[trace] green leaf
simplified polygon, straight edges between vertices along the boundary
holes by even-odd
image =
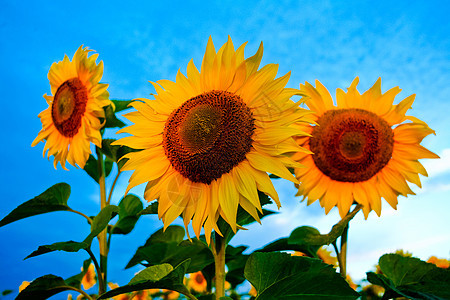
[[[91,154],[90,155],[85,165],[83,170],[87,172],[88,175],[92,178],[98,183],[99,181],[98,162],[96,158]],[[104,161],[105,167],[105,177],[107,177],[110,173],[112,169],[113,165],[113,161],[107,157]]]
[[[316,253],[317,251],[318,250],[314,251],[314,248],[307,245],[289,244],[288,242],[288,238],[282,238],[277,240],[276,240],[267,245],[260,249],[255,251],[256,252],[262,252],[283,251],[298,251],[303,253],[310,257],[318,258]]]
[[[117,118],[115,113],[111,105],[104,107],[106,122],[104,126],[106,128],[114,128],[118,127],[121,128],[125,126],[126,124]]]
[[[81,283],[82,279],[87,272],[89,267],[91,263],[91,259],[88,259],[83,262],[83,267],[81,272],[80,273],[70,277],[65,280],[66,284],[69,286],[71,286],[79,289],[81,287]]]
[[[145,209],[140,212],[140,215],[154,214],[158,214],[158,203],[159,202],[155,201],[151,203],[145,208]]]
[[[133,229],[140,216],[140,213],[143,209],[143,205],[141,201],[136,195],[129,194],[123,198],[118,205],[119,209],[119,219],[117,223],[113,227],[112,233],[117,234],[126,234],[130,233]]]
[[[450,270],[436,267],[434,264],[427,263],[417,258],[407,257],[397,254],[385,254],[380,258],[379,263],[380,268],[383,274],[368,273],[368,280],[372,283],[383,286],[387,292],[393,295],[396,294],[413,299],[450,299]]]
[[[129,104],[133,102],[133,100],[117,100],[113,99],[115,100],[111,100],[114,104],[116,113],[130,108],[129,105]]]
[[[12,290],[6,289],[8,290],[3,290],[1,294],[3,296],[5,296],[10,294],[14,291]]]
[[[226,254],[226,264],[227,268],[226,279],[231,285],[232,288],[236,288],[237,286],[245,281],[244,271],[246,263],[248,259],[249,255],[241,254],[248,248],[244,246],[234,247],[230,245],[227,245]]]
[[[245,269],[245,276],[256,289],[258,293],[257,300],[276,299],[357,299],[360,295],[349,287],[348,283],[335,271],[333,267],[317,259],[305,257],[292,256],[285,253],[271,252],[273,253],[252,253],[248,259]]]
[[[90,245],[84,242],[66,241],[68,242],[59,242],[49,245],[47,245],[39,246],[38,249],[33,252],[24,259],[26,259],[47,253],[55,251],[76,252],[77,252],[82,249],[87,249]]]
[[[100,212],[93,220],[91,227],[91,232],[88,236],[84,241],[84,243],[91,244],[93,239],[94,238],[99,234],[107,227],[110,220],[118,213],[119,209],[117,206],[113,205],[109,205],[105,207],[100,211]]]
[[[135,254],[125,268],[129,268],[138,264],[146,258],[145,255],[146,250],[141,250],[149,246],[160,243],[164,244],[174,242],[177,244],[182,241],[185,235],[185,231],[183,227],[176,225],[171,225],[166,228],[165,232],[162,227],[150,236],[147,240],[144,246],[139,247]],[[167,248],[164,245],[160,247]]]
[[[98,299],[104,299],[116,296],[116,295],[147,289],[167,289],[176,291],[185,295],[189,295],[189,292],[183,283],[184,275],[191,260],[187,259],[171,270],[172,266],[165,264],[161,265],[151,266],[137,274],[130,282],[129,284],[110,291],[100,296]]]
[[[156,266],[151,266],[143,270],[138,273],[133,277],[129,283],[130,284],[134,284],[142,281],[146,281],[150,280],[152,281],[156,281],[160,280],[169,274],[174,269],[172,265],[165,263],[166,264],[154,265]]]
[[[314,257],[318,250],[323,245],[324,239],[320,232],[320,231],[313,227],[307,226],[302,226],[293,230],[290,235],[287,241],[289,245],[297,245],[301,249],[306,251],[301,251],[306,254]]]
[[[206,266],[214,262],[213,256],[208,246],[203,242],[197,239],[187,240],[181,240],[184,236],[184,229],[179,226],[169,226],[164,233],[160,230],[151,236],[144,246],[138,248],[136,253],[127,265],[126,269],[144,261],[145,261],[150,265],[157,265],[165,263],[168,263],[174,266],[188,259],[192,259],[187,271],[189,273],[197,272],[201,270]]]
[[[30,200],[20,205],[0,221],[0,227],[16,221],[22,219],[33,216],[45,213],[57,211],[66,211],[71,209],[67,204],[68,199],[70,195],[70,186],[65,183],[59,183],[54,185],[45,191],[41,194]]]
[[[16,298],[16,300],[42,299],[46,299],[54,295],[63,291],[71,289],[62,278],[54,275],[46,275],[36,279],[28,286],[23,290],[19,294]]]

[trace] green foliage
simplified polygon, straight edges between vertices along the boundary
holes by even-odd
[[[104,127],[107,128],[121,128],[125,126],[126,126],[126,124],[117,118],[113,108],[111,105],[104,107],[105,115],[105,117],[106,121]]]
[[[98,161],[91,153],[85,165],[83,170],[93,179],[98,183],[99,182],[99,178]],[[113,161],[108,158],[105,158],[104,162],[105,166],[105,177],[107,177],[110,173],[112,169],[113,165]]]
[[[174,266],[188,259],[192,259],[187,269],[187,273],[197,272],[214,261],[211,251],[205,243],[197,239],[187,240],[183,240],[185,233],[184,229],[180,226],[172,225],[167,228],[165,232],[161,229],[154,233],[147,241],[144,246],[139,247],[135,254],[125,268],[129,268],[139,263],[146,261],[150,266],[159,264],[168,263]]]
[[[85,238],[84,242],[90,245],[92,242],[93,238],[94,238],[99,234],[107,227],[110,220],[119,212],[119,208],[117,206],[113,205],[109,205],[105,207],[100,211],[100,212],[94,219],[91,225],[91,233]]]
[[[436,267],[434,264],[427,263],[417,258],[407,257],[397,254],[385,254],[379,260],[379,264],[382,274],[376,274],[372,272],[367,273],[368,281],[374,284],[382,286],[386,290],[384,298],[391,297],[398,297],[402,296],[412,299],[427,299],[431,300],[444,299],[450,299],[450,270]]]
[[[326,244],[326,242],[323,238],[323,235],[321,235],[319,230],[313,227],[307,226],[302,226],[293,230],[290,235],[287,241],[288,245],[295,245],[299,247],[300,251],[308,255],[315,257],[318,250],[321,246]]]
[[[47,253],[55,251],[76,252],[77,252],[82,249],[87,249],[90,245],[84,242],[66,241],[68,242],[59,242],[49,245],[47,245],[39,246],[38,249],[33,252],[24,259],[26,259]]]
[[[100,296],[98,299],[104,299],[116,296],[117,295],[141,290],[148,289],[167,289],[176,291],[185,295],[191,295],[183,283],[184,275],[187,270],[191,260],[187,259],[174,268],[169,264],[164,264],[151,266],[138,273],[128,284],[110,291]]]
[[[112,233],[117,234],[127,234],[132,231],[140,216],[140,213],[143,209],[143,205],[141,201],[136,195],[129,194],[123,198],[120,202],[118,206],[119,210],[119,219],[117,223],[113,227]]]
[[[158,203],[159,202],[155,201],[151,203],[150,203],[147,207],[138,214],[142,215],[153,214],[158,214]]]
[[[63,291],[71,289],[62,278],[54,275],[46,275],[41,277],[34,280],[30,285],[20,292],[16,299],[17,300],[42,299],[46,299],[54,295]]]
[[[115,107],[115,113],[122,111],[129,108],[129,104],[133,102],[133,100],[114,100],[116,99],[110,101],[114,102],[113,103]]]
[[[5,296],[10,294],[14,291],[12,290],[6,289],[8,290],[3,290],[1,294],[3,296]]]
[[[228,270],[226,274],[226,280],[230,283],[232,288],[236,288],[237,286],[245,281],[244,271],[246,263],[248,259],[249,255],[244,255],[243,252],[248,248],[245,246],[233,247],[230,245],[228,245],[226,251],[226,259],[225,257],[226,265]]]
[[[65,183],[58,183],[49,188],[41,194],[26,202],[20,205],[11,212],[0,221],[0,227],[19,220],[29,217],[45,213],[57,211],[66,211],[71,209],[67,204],[68,199],[70,195],[70,186]]]
[[[257,299],[262,300],[269,299],[273,300],[282,299],[357,299],[359,296],[335,270],[332,266],[328,265],[317,259],[304,257],[291,256],[285,253],[271,252],[273,253],[253,253],[248,259],[245,269],[245,276],[256,289],[258,293]]]

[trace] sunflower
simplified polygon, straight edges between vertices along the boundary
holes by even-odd
[[[49,71],[48,76],[53,96],[44,95],[49,107],[39,114],[43,127],[31,145],[34,146],[41,141],[46,140],[43,155],[48,151],[47,156],[54,155],[54,167],[59,161],[64,170],[66,161],[75,166],[83,168],[90,154],[90,142],[100,147],[102,138],[99,130],[103,125],[98,118],[105,118],[103,107],[111,104],[107,90],[108,85],[99,83],[103,73],[103,61],[96,65],[97,53],[88,57],[88,53],[92,51],[80,46],[71,61],[66,55],[63,60],[57,63],[53,63]]]
[[[85,290],[89,290],[91,288],[97,283],[95,269],[94,265],[91,263],[86,271],[86,272],[81,281],[81,284]]]
[[[192,290],[198,293],[202,293],[206,292],[207,288],[207,282],[201,271],[197,271],[199,272],[191,273],[189,276],[189,280],[187,286]]]
[[[284,154],[302,150],[291,137],[304,133],[291,125],[302,119],[308,112],[290,99],[299,90],[284,88],[291,74],[275,79],[278,65],[270,64],[258,70],[263,52],[262,43],[254,56],[244,59],[244,44],[235,50],[230,38],[216,53],[211,37],[207,45],[200,73],[191,60],[187,67],[187,78],[179,71],[174,82],[165,79],[152,84],[156,90],[155,100],[138,99],[131,104],[137,111],[125,115],[134,124],[119,131],[133,134],[115,143],[142,150],[124,155],[128,160],[121,170],[135,170],[130,179],[128,189],[148,181],[144,196],[149,201],[159,199],[158,214],[166,227],[182,214],[186,228],[191,220],[195,234],[199,237],[202,226],[209,242],[212,229],[221,234],[217,226],[219,215],[236,231],[236,216],[239,205],[259,222],[258,211],[262,212],[257,190],[267,194],[280,206],[279,198],[266,171],[296,183],[296,179],[287,168],[301,165]]]
[[[305,96],[305,103],[313,112],[313,118],[317,125],[308,125],[302,124],[298,127],[313,136],[298,138],[297,143],[315,154],[300,152],[295,155],[295,159],[306,167],[295,169],[295,174],[300,183],[297,195],[306,198],[308,205],[318,200],[327,213],[336,205],[341,217],[347,214],[354,201],[363,205],[363,211],[366,218],[372,209],[379,217],[381,213],[381,198],[383,198],[396,210],[398,195],[415,194],[410,188],[407,181],[421,187],[419,175],[427,176],[426,170],[418,160],[425,158],[438,158],[438,156],[420,145],[423,138],[434,132],[426,123],[414,117],[405,115],[412,105],[415,95],[411,95],[394,106],[393,102],[395,97],[401,90],[397,87],[391,89],[384,93],[381,92],[381,78],[370,89],[361,95],[356,88],[359,81],[358,76],[349,87],[347,93],[340,89],[336,90],[337,106],[333,105],[332,97],[328,91],[320,82],[316,80],[316,88],[307,82],[299,88]]]

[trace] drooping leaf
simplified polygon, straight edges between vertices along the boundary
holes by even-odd
[[[108,106],[104,108],[105,114],[106,122],[104,126],[106,128],[114,128],[118,127],[121,128],[125,126],[126,124],[117,118],[115,113],[111,105]]]
[[[305,257],[292,256],[288,254],[275,252],[269,253],[257,253],[250,254],[245,269],[245,276],[256,289],[258,293],[257,300],[300,299],[357,299],[360,295],[349,287],[348,283],[335,271],[333,267],[317,259]]]
[[[54,275],[46,275],[32,281],[29,286],[22,290],[16,298],[16,300],[42,299],[46,299],[54,295],[63,291],[70,290],[70,288],[62,278]]]
[[[110,291],[100,296],[98,299],[104,299],[116,296],[116,295],[147,289],[164,289],[173,290],[185,295],[189,295],[190,293],[183,283],[184,276],[191,260],[184,261],[174,268],[170,265],[166,264],[151,266],[137,274],[128,284]]]
[[[115,100],[111,100],[114,104],[116,113],[124,110],[130,108],[129,105],[134,100],[119,100],[113,99]]]
[[[436,267],[434,264],[427,263],[417,258],[407,257],[397,254],[385,254],[380,258],[379,263],[380,268],[383,274],[368,273],[368,279],[371,283],[383,286],[390,295],[399,295],[413,299],[428,299],[432,300],[439,299],[450,299],[450,270]]]
[[[55,251],[76,252],[77,252],[82,249],[87,249],[90,245],[84,242],[66,241],[68,242],[58,242],[53,244],[40,246],[39,245],[38,249],[33,252],[24,259],[26,259],[47,253]]]
[[[119,218],[118,222],[114,225],[112,233],[117,234],[126,234],[130,233],[133,229],[140,216],[140,213],[143,209],[143,205],[140,199],[136,196],[132,194],[128,194],[121,200],[118,206],[119,208]]]
[[[93,221],[91,225],[91,232],[88,236],[84,241],[86,243],[90,245],[93,239],[94,238],[99,234],[107,227],[110,220],[118,213],[119,209],[117,206],[113,205],[109,205],[105,207],[100,211],[100,212],[93,220]]]
[[[320,233],[320,231],[313,227],[307,226],[302,226],[293,230],[290,235],[287,241],[289,245],[295,245],[302,249],[306,250],[305,254],[315,254],[322,245],[326,245],[322,243],[325,242]]]
[[[41,194],[26,202],[20,205],[0,221],[0,227],[19,220],[29,217],[45,213],[57,211],[66,211],[71,209],[67,204],[68,199],[70,195],[70,186],[66,183],[58,183],[49,188]]]
[[[83,170],[93,179],[98,183],[99,181],[99,177],[98,162],[96,158],[91,154],[90,155],[85,165]],[[113,165],[113,161],[107,157],[106,157],[104,161],[105,167],[105,177],[107,177],[110,173],[112,169]]]

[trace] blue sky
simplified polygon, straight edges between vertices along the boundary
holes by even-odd
[[[122,1],[68,1],[58,3],[50,1],[22,2],[1,0],[0,31],[3,42],[0,48],[1,84],[4,113],[2,146],[0,150],[3,164],[0,175],[2,198],[0,202],[0,217],[57,182],[67,182],[73,187],[69,204],[92,215],[96,213],[99,201],[96,183],[79,170],[70,166],[70,171],[54,170],[52,163],[42,157],[43,143],[31,149],[31,144],[42,126],[37,114],[47,107],[42,95],[50,92],[47,76],[51,64],[62,59],[65,53],[71,56],[81,44],[96,50],[106,65],[102,81],[110,84],[109,91],[113,99],[129,99],[146,96],[154,91],[148,80],[174,79],[178,69],[184,72],[191,57],[200,66],[207,40],[211,35],[217,48],[230,36],[236,46],[248,41],[246,56],[253,55],[262,40],[265,46],[262,64],[279,63],[279,76],[292,72],[288,86],[297,88],[302,83],[319,79],[334,96],[336,88],[347,88],[356,75],[360,77],[359,91],[365,91],[381,76],[383,91],[398,85],[402,90],[397,101],[416,93],[416,98],[411,114],[427,122],[438,134],[425,139],[424,145],[442,157],[437,161],[424,161],[430,178],[423,178],[423,190],[415,188],[417,195],[408,198],[400,197],[397,212],[384,203],[381,219],[372,213],[367,221],[359,214],[350,227],[348,270],[358,280],[376,264],[380,254],[402,248],[423,259],[433,255],[450,258],[449,210],[450,174],[450,135],[448,115],[450,108],[450,25],[448,18],[450,3],[446,1],[216,1],[178,1],[164,2],[136,1],[126,4]],[[17,288],[23,280],[29,280],[50,273],[66,277],[78,272],[86,254],[53,253],[23,261],[25,257],[40,245],[69,240],[83,240],[90,228],[80,216],[62,212],[35,217],[0,228],[0,268],[0,290]],[[245,244],[256,249],[278,237],[287,236],[296,226],[307,225],[314,226],[326,233],[339,218],[335,209],[327,217],[318,205],[307,206],[294,197],[295,189],[289,182],[278,181],[276,187],[282,197],[283,206],[278,215],[266,218],[261,225],[256,224],[239,233],[232,244]],[[140,220],[135,231],[129,235],[112,240],[110,279],[124,285],[138,269],[122,271],[133,251],[163,224],[152,216]],[[115,201],[126,187],[128,174],[120,179]],[[131,191],[142,197],[142,187]]]

